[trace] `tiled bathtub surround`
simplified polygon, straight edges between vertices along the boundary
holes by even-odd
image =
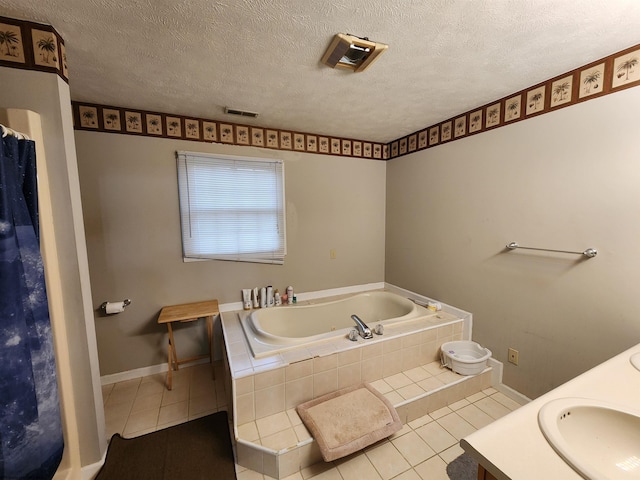
[[[350,348],[335,352],[336,343],[324,344],[316,347],[316,355],[304,352],[305,358],[286,363],[284,359],[301,355],[299,351],[284,352],[280,361],[270,357],[256,361],[260,365],[252,373],[246,369],[235,370],[238,358],[242,358],[240,364],[244,366],[244,357],[231,354],[240,348],[235,341],[230,346],[230,365],[235,386],[236,404],[236,420],[238,425],[290,409],[301,403],[348,386],[363,382],[372,382],[431,363],[439,359],[439,346],[445,342],[462,339],[463,320],[457,320],[446,325],[432,327],[422,331],[368,344],[363,341],[353,348],[347,339],[337,344]],[[273,363],[262,364],[263,360],[269,360]],[[228,327],[225,320],[225,332]]]
[[[356,342],[343,338],[283,352],[259,359],[252,358],[239,318],[246,312],[229,312],[222,315],[224,338],[231,381],[233,415],[239,465],[276,478],[282,478],[321,460],[319,450],[295,412],[295,407],[303,402],[360,382],[369,382],[389,399],[396,407],[403,422],[407,423],[486,388],[490,385],[491,368],[476,377],[464,377],[442,368],[439,361],[439,348],[442,343],[469,337],[470,314],[451,308],[432,317],[386,329],[384,336]]]
[[[294,408],[252,421],[238,425],[237,456],[237,463],[242,466],[275,478],[283,478],[311,465],[322,462],[322,457],[318,446],[302,423]],[[442,368],[437,361],[421,367],[417,367],[370,383],[394,404],[403,423],[407,424],[435,411],[471,396],[489,387],[491,379],[491,368],[477,376],[464,377]]]

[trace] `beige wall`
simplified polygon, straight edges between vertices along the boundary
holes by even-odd
[[[640,273],[640,143],[640,125],[636,108],[640,103],[640,88],[635,88],[387,162],[387,190],[386,281],[474,312],[473,338],[492,350],[496,359],[505,362],[504,383],[533,398],[640,341],[639,297]],[[504,245],[512,240],[526,246],[578,250],[594,247],[599,250],[598,257],[582,261],[579,256],[523,251],[505,252]],[[519,349],[520,363],[518,367],[506,363],[507,347]]]
[[[54,74],[0,67],[0,108],[17,109],[9,117],[20,118],[25,110],[35,112],[38,119],[37,139],[38,166],[41,236],[50,310],[55,343],[65,439],[65,451],[59,474],[68,478],[80,478],[80,468],[99,462],[106,447],[103,406],[100,386],[97,352],[89,286],[89,278],[74,140],[69,91],[69,86]]]
[[[289,285],[302,292],[384,281],[385,181],[386,163],[381,161],[277,151],[262,149],[82,131],[75,131],[94,305],[96,310],[102,302],[131,298],[133,303],[124,313],[105,317],[95,311],[101,374],[105,375],[165,363],[166,330],[156,324],[158,312],[165,305],[215,298],[224,303],[241,301],[241,288],[272,285],[282,291]],[[182,259],[175,155],[176,149],[284,159],[285,163],[288,251],[284,266],[215,261],[184,263]],[[190,335],[175,339],[181,356],[203,350],[202,335]],[[335,249],[337,258],[330,260],[329,249]],[[188,328],[202,329],[197,324]]]

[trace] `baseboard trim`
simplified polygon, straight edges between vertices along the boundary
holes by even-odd
[[[506,396],[523,405],[525,405],[533,400],[517,391],[506,385],[501,383],[493,387],[502,393]]]
[[[166,373],[168,370],[168,366],[167,362],[162,364],[155,365],[107,375],[101,376],[101,385],[107,385],[137,378],[162,373]],[[184,365],[196,365],[210,362],[210,361],[206,358]]]

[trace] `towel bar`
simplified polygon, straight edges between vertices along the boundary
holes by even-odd
[[[562,250],[552,249],[538,248],[521,246],[516,242],[512,242],[508,244],[505,247],[511,250],[518,249],[518,248],[532,250],[552,252],[565,253],[582,255],[588,258],[592,258],[596,256],[598,252],[595,248],[588,248],[581,252]]]

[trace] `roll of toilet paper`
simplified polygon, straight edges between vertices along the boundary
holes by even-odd
[[[125,304],[122,300],[121,302],[107,302],[105,308],[106,314],[115,314],[123,312],[125,308]]]

